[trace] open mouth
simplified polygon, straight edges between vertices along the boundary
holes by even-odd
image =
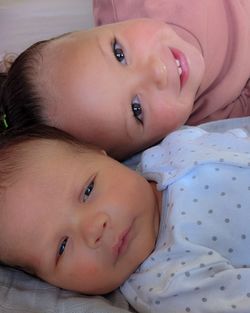
[[[177,49],[173,48],[170,49],[172,53],[176,63],[178,73],[180,78],[180,82],[181,88],[182,88],[188,79],[189,73],[189,68],[187,60],[185,56],[182,52]]]
[[[181,77],[183,71],[181,65],[180,61],[177,59],[175,59],[176,63],[179,76]]]

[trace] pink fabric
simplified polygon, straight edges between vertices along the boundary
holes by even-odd
[[[93,0],[94,14],[96,25],[111,23],[133,18],[147,17],[160,19],[172,25],[177,33],[192,43],[200,46],[203,52],[206,65],[205,78],[197,94],[192,113],[187,123],[193,125],[211,120],[250,115],[250,0],[244,0],[156,0]]]

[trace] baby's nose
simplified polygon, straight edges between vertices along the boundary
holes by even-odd
[[[104,234],[108,226],[109,222],[109,218],[107,214],[102,212],[98,212],[97,214],[93,215],[91,219],[88,219],[84,225],[82,225],[83,229],[82,228],[83,235],[87,245],[91,248],[98,248],[101,244]]]
[[[156,85],[158,89],[162,90],[166,88],[167,84],[168,77],[167,76],[167,68],[163,61],[158,57],[156,56],[151,56],[148,62],[146,71],[148,71],[148,78],[152,80],[152,82]]]

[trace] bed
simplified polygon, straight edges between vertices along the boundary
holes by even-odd
[[[23,50],[31,44],[37,41],[71,31],[92,27],[94,24],[92,5],[92,0],[13,0],[0,0],[0,67],[0,71],[7,70],[12,60]],[[73,313],[125,313],[134,312],[122,295],[119,290],[114,291],[106,296],[87,296],[77,293],[71,292],[57,288],[46,283],[23,272],[4,266],[0,266],[0,313],[50,313],[54,312]],[[205,124],[202,126],[208,130],[223,131],[232,126],[237,127],[248,124],[250,120],[245,118]],[[137,156],[127,161],[127,165],[134,167],[137,161]]]

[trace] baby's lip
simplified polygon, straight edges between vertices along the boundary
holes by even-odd
[[[182,88],[188,79],[189,73],[189,68],[187,60],[185,55],[179,50],[175,48],[170,48],[171,51],[175,60],[179,77],[180,77],[180,87]]]
[[[125,229],[119,236],[116,242],[112,247],[112,253],[115,259],[116,262],[118,258],[125,253],[128,247],[130,240],[130,236],[129,236],[132,226],[131,224],[130,226]]]

